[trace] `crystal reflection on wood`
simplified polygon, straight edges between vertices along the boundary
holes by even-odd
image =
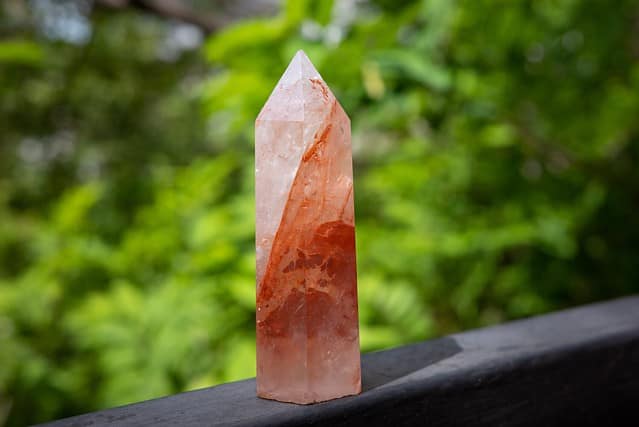
[[[307,404],[359,393],[361,389],[357,296],[350,120],[304,52],[298,51],[256,120],[255,138],[256,172],[257,331],[257,392],[260,397],[282,401]]]

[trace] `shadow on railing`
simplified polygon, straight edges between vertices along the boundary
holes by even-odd
[[[362,393],[370,390],[401,379],[450,357],[462,351],[455,339],[451,337],[446,337],[435,340],[370,354],[368,357],[363,357],[362,364]]]

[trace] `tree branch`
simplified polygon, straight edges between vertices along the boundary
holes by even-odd
[[[195,10],[187,6],[184,1],[178,0],[96,0],[97,5],[113,9],[123,9],[129,7],[145,11],[166,18],[174,19],[195,25],[208,34],[218,29],[223,26],[226,20],[216,15]]]

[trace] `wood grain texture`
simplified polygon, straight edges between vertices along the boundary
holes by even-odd
[[[49,426],[297,426],[304,425],[349,426],[353,425],[382,426],[424,425],[429,426],[474,425],[483,426],[627,425],[634,417],[639,406],[639,295],[467,332],[403,347],[364,355],[362,359],[363,391],[361,395],[308,406],[302,406],[258,399],[255,395],[255,380],[246,380],[69,418],[45,424]]]

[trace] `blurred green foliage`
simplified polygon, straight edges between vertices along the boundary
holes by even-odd
[[[130,12],[93,13],[91,38],[78,44],[55,40],[32,28],[0,41],[0,424],[21,425],[178,392],[254,375],[253,121],[296,49],[305,49],[352,118],[355,158],[357,235],[362,349],[367,351],[639,291],[639,2],[635,1],[468,0],[382,1],[361,2],[351,11],[340,2],[290,0],[276,17],[243,21],[209,37],[200,51],[184,51],[167,59],[158,53],[168,37],[166,22]],[[15,13],[0,7],[3,28],[10,28]]]

